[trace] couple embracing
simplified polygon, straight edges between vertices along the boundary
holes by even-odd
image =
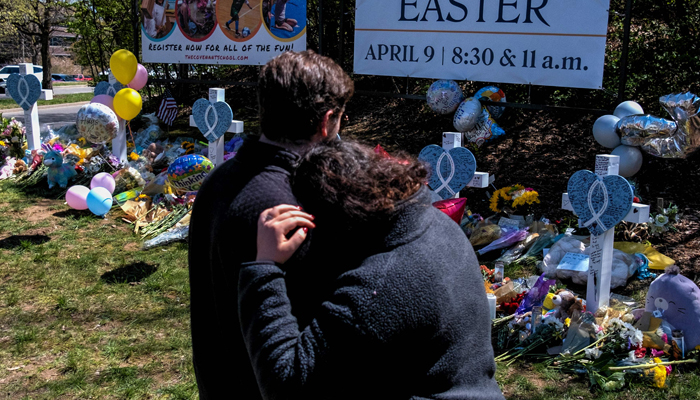
[[[487,301],[476,257],[464,234],[452,220],[431,205],[425,166],[410,157],[384,158],[361,144],[335,139],[342,126],[344,107],[354,92],[352,80],[330,59],[309,51],[283,53],[262,68],[258,83],[262,136],[246,140],[234,158],[211,172],[196,198],[191,224],[189,255],[193,360],[201,399],[502,399],[495,375]]]

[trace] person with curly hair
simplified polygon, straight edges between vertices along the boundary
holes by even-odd
[[[305,210],[291,205],[281,205],[263,210],[258,221],[256,261],[241,264],[238,286],[241,327],[259,386],[266,399],[504,399],[494,377],[496,368],[491,343],[489,309],[477,259],[465,235],[450,218],[432,206],[426,185],[427,171],[423,164],[411,159],[390,159],[376,154],[368,147],[346,141],[321,142],[306,153],[295,173],[293,189]],[[298,321],[292,313],[299,307],[287,296],[288,274],[294,268],[319,268],[310,264],[291,266],[286,263],[313,231],[314,244],[324,248],[322,268],[334,270],[338,274],[330,288],[317,288],[327,293],[324,302],[313,310],[314,319],[307,323]]]

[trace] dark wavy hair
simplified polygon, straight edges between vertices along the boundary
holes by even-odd
[[[300,52],[285,52],[271,60],[261,69],[258,81],[258,99],[260,107],[260,122],[261,132],[269,139],[280,142],[307,142],[317,131],[320,122],[327,111],[333,110],[331,123],[335,123],[354,92],[354,83],[340,66],[331,59],[308,50]]]
[[[295,195],[308,212],[318,216],[329,216],[349,228],[363,222],[386,218],[391,215],[397,202],[407,199],[418,191],[427,179],[428,171],[422,163],[404,154],[392,158],[388,158],[376,153],[369,147],[352,141],[329,140],[314,145],[303,156],[293,178],[293,188]]]

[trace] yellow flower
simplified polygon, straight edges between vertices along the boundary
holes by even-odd
[[[665,382],[667,376],[667,372],[665,366],[661,365],[661,359],[657,357],[658,358],[654,358],[654,362],[659,364],[653,368],[647,369],[643,372],[645,376],[652,379],[653,385],[658,388],[664,388]]]
[[[6,145],[4,141],[0,141],[0,146],[6,146]]]
[[[130,157],[131,160],[136,161],[140,158],[139,157],[135,152],[131,152],[129,157]]]

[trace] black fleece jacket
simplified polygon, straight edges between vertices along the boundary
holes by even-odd
[[[345,250],[325,260],[328,266],[348,260],[347,255],[360,253],[369,256],[335,280],[332,295],[316,312],[314,319],[307,325],[298,324],[292,313],[285,270],[272,263],[256,262],[244,264],[238,277],[239,313],[244,337],[263,397],[269,399],[504,399],[494,378],[495,370],[487,302],[476,257],[464,234],[454,222],[431,205],[429,192],[424,187],[416,195],[400,204],[392,218],[384,222],[372,221],[370,229],[344,237],[338,232],[337,243],[345,244]]]
[[[247,139],[235,157],[218,167],[209,175],[199,191],[194,205],[189,234],[189,263],[193,360],[201,400],[238,398],[248,400],[261,398],[243,340],[237,314],[237,287],[239,267],[242,262],[255,259],[256,251],[257,219],[263,210],[281,204],[299,205],[290,188],[290,174],[299,157],[295,154],[278,147],[259,142],[256,138]],[[294,268],[309,252],[309,243],[305,244],[290,262],[290,298],[299,306],[295,316],[302,321],[309,321],[315,304],[320,304],[321,293],[309,288],[323,286],[324,275],[313,274],[311,269]]]

